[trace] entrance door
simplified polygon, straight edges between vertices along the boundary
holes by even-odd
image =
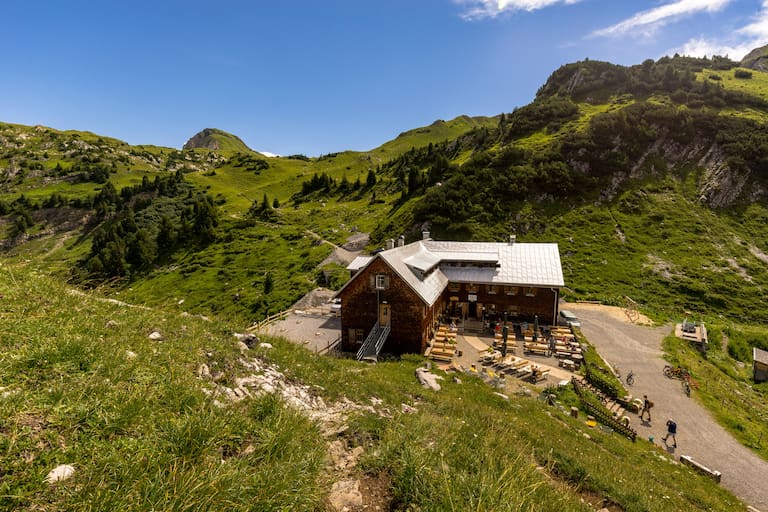
[[[471,318],[476,318],[477,316],[477,302],[470,302],[469,305],[468,317]]]
[[[390,320],[391,322],[390,313],[390,305],[386,303],[382,303],[379,307],[379,326],[383,327],[390,326]]]

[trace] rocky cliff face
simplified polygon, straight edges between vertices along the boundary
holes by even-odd
[[[201,148],[218,150],[216,149],[221,149],[221,145],[214,135],[218,132],[214,129],[206,128],[193,136],[184,144],[183,149],[196,149]]]
[[[252,151],[239,137],[215,128],[206,128],[193,136],[184,144],[183,149],[196,149],[227,150],[232,150],[246,152]]]
[[[743,58],[739,65],[742,67],[767,72],[768,70],[768,45],[761,47],[753,50]]]

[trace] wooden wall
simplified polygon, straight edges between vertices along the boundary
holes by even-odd
[[[495,286],[495,292],[487,285],[481,284],[475,285],[473,289],[469,283],[452,283],[443,291],[442,298],[447,308],[452,309],[452,303],[461,304],[461,312],[473,318],[469,299],[469,295],[476,295],[475,318],[481,318],[483,306],[489,314],[494,311],[501,315],[505,310],[510,314],[509,319],[513,321],[532,321],[537,314],[541,325],[555,324],[555,307],[559,298],[559,290],[550,288],[534,288],[530,290],[526,287],[507,287],[500,285]]]
[[[339,295],[341,301],[342,349],[348,351],[355,351],[360,347],[360,343],[350,337],[350,329],[363,329],[363,340],[378,320],[377,304],[385,302],[390,305],[390,323],[391,331],[382,351],[396,353],[423,352],[426,347],[426,341],[431,335],[433,310],[425,305],[419,296],[380,258],[376,258],[354,278]],[[376,291],[375,287],[375,275],[383,275],[387,277],[385,290]]]

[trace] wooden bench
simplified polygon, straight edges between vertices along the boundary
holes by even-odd
[[[531,371],[530,381],[533,383],[537,383],[547,379],[549,375],[550,371],[549,369],[543,369],[538,368]]]
[[[549,355],[549,346],[545,344],[526,342],[523,348],[525,353],[535,353],[543,355]]]

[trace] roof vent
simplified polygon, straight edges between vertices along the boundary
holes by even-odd
[[[405,239],[404,235],[402,235],[398,238],[397,242],[397,246],[399,247],[403,247],[405,244]]]
[[[425,230],[426,231],[422,231],[422,239],[425,240],[430,240],[430,232]]]
[[[388,239],[387,242],[387,249],[389,250],[394,248],[395,244],[395,240],[393,239]]]
[[[516,240],[516,235],[513,234],[509,236],[509,244],[511,245],[515,244]]]

